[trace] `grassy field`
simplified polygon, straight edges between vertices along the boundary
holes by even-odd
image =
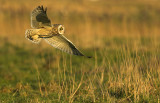
[[[33,1],[30,0],[26,2],[23,0],[19,1],[17,0],[11,1],[0,0],[0,12],[0,72],[0,103],[8,103],[13,102],[26,103],[30,103],[73,102],[83,102],[87,103],[94,102],[112,102],[110,103],[118,102],[122,103],[127,102],[160,102],[160,22],[160,4],[158,0],[151,1],[147,0],[140,1],[136,0],[135,1],[123,0],[119,1],[115,0],[99,0],[95,1],[85,0],[65,0],[53,1],[49,0],[41,2],[37,0]],[[54,23],[64,24],[66,28],[66,32],[65,36],[71,40],[83,53],[89,56],[94,56],[91,59],[65,54],[42,41],[39,45],[33,44],[24,38],[24,34],[26,29],[30,28],[30,13],[37,5],[43,5],[48,7],[48,15]]]

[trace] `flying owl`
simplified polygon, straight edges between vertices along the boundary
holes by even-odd
[[[47,13],[47,8],[43,8],[43,6],[38,6],[38,7],[34,9],[31,13],[31,27],[34,29],[27,29],[25,33],[25,36],[26,38],[34,43],[41,43],[39,42],[43,39],[48,43],[54,47],[70,54],[81,56],[84,56],[84,54],[83,54],[76,48],[74,44],[63,35],[64,34],[64,30],[65,30],[64,26],[60,24],[53,24],[52,26],[50,19],[48,17],[46,11]],[[86,56],[89,58],[91,57]]]

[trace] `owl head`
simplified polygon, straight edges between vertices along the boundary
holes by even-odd
[[[55,32],[57,32],[59,34],[64,34],[65,29],[63,25],[59,24],[53,24],[52,26]]]

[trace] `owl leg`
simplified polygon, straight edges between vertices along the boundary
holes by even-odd
[[[47,34],[49,35],[38,35],[40,39],[41,38],[50,38],[54,36],[51,34]]]
[[[31,40],[33,40],[33,36],[37,34],[35,32],[34,34],[34,29],[28,29],[27,31],[26,29],[25,36],[25,37]]]

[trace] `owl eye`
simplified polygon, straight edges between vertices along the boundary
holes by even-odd
[[[63,30],[63,26],[62,28],[61,26],[60,31]]]

